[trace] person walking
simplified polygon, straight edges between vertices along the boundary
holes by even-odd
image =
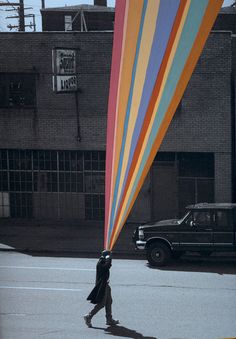
[[[84,321],[88,327],[92,327],[91,318],[96,314],[105,306],[106,318],[106,324],[110,326],[117,325],[120,321],[112,319],[112,303],[111,288],[109,284],[110,269],[112,265],[112,258],[111,251],[103,250],[96,266],[96,281],[95,286],[87,298],[91,303],[95,304],[94,308],[90,312],[84,316]]]

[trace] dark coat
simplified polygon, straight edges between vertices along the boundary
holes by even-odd
[[[91,303],[96,304],[100,303],[104,299],[106,288],[109,278],[110,272],[109,272],[111,265],[111,259],[106,259],[103,257],[101,257],[98,262],[96,268],[96,282],[95,286],[87,298],[87,300],[91,300]]]

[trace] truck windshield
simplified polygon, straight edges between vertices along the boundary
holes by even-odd
[[[184,216],[183,218],[182,216],[182,218],[178,220],[178,224],[180,224],[189,216],[190,212],[191,211],[187,212]]]

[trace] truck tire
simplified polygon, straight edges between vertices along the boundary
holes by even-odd
[[[150,265],[155,266],[162,266],[166,265],[169,261],[171,257],[171,251],[168,246],[162,243],[159,243],[158,242],[151,244],[147,249],[147,259]]]

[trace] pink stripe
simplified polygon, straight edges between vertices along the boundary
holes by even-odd
[[[114,147],[114,133],[116,117],[116,106],[118,87],[120,71],[121,55],[122,50],[123,32],[124,20],[125,16],[126,0],[116,0],[115,17],[115,22],[113,43],[112,60],[111,70],[110,85],[108,107],[107,125],[106,158],[106,170],[105,193],[105,218],[104,241],[104,248],[107,242],[108,226],[109,209],[111,189],[111,180],[112,162]]]

